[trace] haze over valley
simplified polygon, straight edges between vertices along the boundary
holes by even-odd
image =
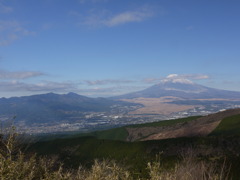
[[[175,78],[168,78],[155,85],[141,91],[129,93],[124,95],[107,98],[92,98],[79,95],[75,93],[61,94],[52,93],[21,97],[3,98],[0,99],[0,116],[1,122],[6,124],[13,122],[18,128],[19,132],[38,133],[44,133],[69,132],[74,131],[85,132],[134,124],[138,124],[163,120],[168,120],[181,118],[190,116],[205,115],[240,107],[240,92],[221,90],[207,87],[194,83],[187,79],[183,79],[176,76]]]

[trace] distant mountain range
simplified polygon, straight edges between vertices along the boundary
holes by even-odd
[[[4,98],[0,98],[0,121],[4,122],[12,119],[16,116],[15,122],[22,127],[29,126],[33,126],[38,127],[38,124],[47,124],[43,127],[48,127],[52,122],[52,126],[59,125],[62,123],[75,123],[80,127],[88,127],[97,126],[100,121],[103,124],[112,126],[129,123],[128,124],[139,122],[139,115],[142,116],[141,122],[145,122],[151,120],[151,115],[155,115],[158,119],[167,118],[169,119],[179,117],[197,115],[202,115],[219,111],[219,110],[240,107],[240,92],[215,89],[196,84],[188,81],[165,80],[160,83],[141,91],[129,93],[124,95],[107,98],[92,98],[79,95],[75,93],[62,94],[62,95],[51,93],[20,97]],[[72,124],[70,130],[74,129],[75,124]],[[148,119],[144,118],[149,114]],[[168,111],[168,115],[163,111]],[[55,131],[59,131],[57,127]],[[179,114],[175,113],[182,112]]]
[[[171,96],[186,99],[217,99],[215,98],[222,99],[240,99],[240,92],[233,91],[223,90],[212,88],[211,88],[197,84],[194,83],[190,81],[181,81],[169,80],[165,80],[158,84],[152,86],[148,88],[141,91],[129,93],[124,95],[113,97],[115,99],[130,99],[142,97],[145,98],[158,98],[167,96]]]
[[[126,106],[133,106],[137,104],[103,98],[91,98],[73,93],[64,94],[62,95],[51,93],[46,94],[36,95],[20,97],[4,98],[0,98],[0,120],[8,120],[16,116],[16,122],[22,121],[26,124],[39,123],[47,123],[54,122],[69,121],[69,118],[82,116],[82,113],[87,112],[108,112],[119,107]]]

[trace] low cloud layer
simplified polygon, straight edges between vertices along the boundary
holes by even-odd
[[[181,75],[175,74],[171,74],[166,77],[168,78],[174,78],[172,79],[177,78],[179,78],[193,80],[210,79],[208,78],[211,78],[207,75],[199,74],[189,74],[183,75],[185,74]]]
[[[82,86],[77,83],[71,82],[55,82],[45,81],[38,83],[26,83],[21,81],[17,81],[13,80],[15,81],[0,81],[0,92],[8,92],[10,97],[11,96],[15,96],[15,94],[19,94],[19,92],[24,92],[24,94],[35,94],[51,92],[58,93],[63,93],[74,92],[82,95],[96,97],[106,97],[123,94],[126,93],[139,90],[146,88],[144,87],[132,85],[128,86],[124,85],[117,85],[113,86],[103,87]]]
[[[0,79],[24,79],[40,76],[45,75],[44,73],[31,71],[26,71],[12,72],[1,70],[0,71]]]
[[[131,80],[127,80],[121,79],[123,80],[119,79],[107,79],[103,80],[96,80],[92,81],[88,80],[84,81],[87,85],[102,85],[117,84],[123,84],[132,83],[135,81]]]
[[[67,83],[49,82],[43,82],[34,84],[26,83],[18,81],[3,81],[5,82],[0,82],[0,91],[7,91],[16,92],[20,91],[33,92],[47,92],[51,91],[56,92],[66,92],[74,90],[76,90],[75,85],[71,83]]]
[[[191,75],[193,74],[187,75],[181,75],[175,74],[171,74],[169,75],[165,78],[160,81],[163,82],[168,82],[181,83],[193,84],[195,83],[191,80],[196,80],[207,79],[210,77],[206,75]]]
[[[142,90],[147,87],[143,86],[137,86],[131,85],[133,86],[128,86],[122,85],[124,86],[119,86],[101,87],[89,88],[79,89],[77,93],[84,95],[96,97],[108,97],[112,96],[119,95],[131,92]]]
[[[119,95],[131,92],[142,90],[154,84],[167,81],[185,82],[192,83],[191,79],[192,80],[210,79],[208,75],[196,74],[185,75],[171,74],[164,78],[151,78],[130,80],[126,79],[112,79],[92,80],[88,80],[76,82],[67,81],[67,82],[42,81],[30,83],[26,79],[44,75],[44,73],[31,71],[21,72],[11,72],[0,70],[0,92],[8,93],[7,92],[12,94],[22,92],[26,94],[30,94],[52,92],[61,93],[74,92],[83,95],[97,97],[103,97],[110,96]]]
[[[169,75],[163,78],[146,78],[142,80],[144,81],[142,82],[151,84],[156,83],[158,83],[170,80],[179,80],[191,82],[191,80],[200,80],[207,79],[211,78],[207,75],[201,74],[180,74],[182,75],[176,74],[169,74]]]

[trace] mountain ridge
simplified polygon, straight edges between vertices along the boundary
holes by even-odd
[[[103,98],[92,98],[76,94],[77,93],[59,94],[51,93],[42,94],[36,95],[19,97],[3,98],[0,99],[0,119],[6,116],[10,118],[15,116],[17,117],[16,121],[24,121],[28,123],[48,122],[65,121],[71,116],[82,116],[81,112],[82,113],[87,112],[107,112],[111,110],[113,106],[129,106],[137,104]]]
[[[170,80],[168,81],[162,81],[158,84],[152,86],[143,90],[142,90],[135,92],[128,93],[123,95],[111,97],[114,99],[130,99],[142,97],[147,98],[158,98],[166,96],[172,96],[180,98],[189,99],[202,99],[219,98],[234,99],[236,98],[240,99],[240,92],[236,91],[224,90],[213,88],[208,87],[194,83],[190,82],[192,81],[187,82],[181,81]]]

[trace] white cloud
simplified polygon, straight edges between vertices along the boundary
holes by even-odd
[[[179,78],[184,79],[199,80],[203,79],[207,79],[211,78],[207,75],[199,74],[180,74],[182,75],[176,74],[170,74],[165,78],[170,79],[181,79]]]
[[[208,75],[196,74],[185,74],[181,75],[175,74],[170,74],[165,78],[160,81],[163,82],[169,82],[167,81],[178,82],[192,84],[194,83],[190,80],[198,80],[205,79],[209,79],[209,76]]]
[[[178,82],[193,83],[191,80],[198,80],[207,79],[211,78],[207,75],[199,74],[180,74],[182,75],[176,74],[169,74],[167,77],[163,78],[146,78],[142,80],[145,83],[151,83],[149,84],[164,82],[172,81],[174,82]]]
[[[168,81],[176,83],[182,83],[193,84],[193,82],[188,79],[185,79],[187,78],[183,75],[174,74],[170,74],[164,79],[160,81],[163,82],[170,82]]]
[[[150,10],[146,9],[140,9],[142,10],[132,11],[123,12],[119,14],[118,14],[108,18],[109,19],[104,20],[103,23],[108,26],[115,26],[127,23],[134,22],[140,22],[152,16],[153,16],[153,14]]]
[[[45,75],[44,73],[31,71],[26,71],[12,72],[1,70],[0,71],[0,79],[25,79],[33,77]]]
[[[180,76],[177,74],[170,74],[165,78],[171,79],[178,78]]]
[[[4,46],[9,44],[18,39],[24,36],[26,36],[35,34],[34,32],[30,31],[23,27],[22,26],[19,22],[15,21],[6,21],[0,20],[0,46]]]

